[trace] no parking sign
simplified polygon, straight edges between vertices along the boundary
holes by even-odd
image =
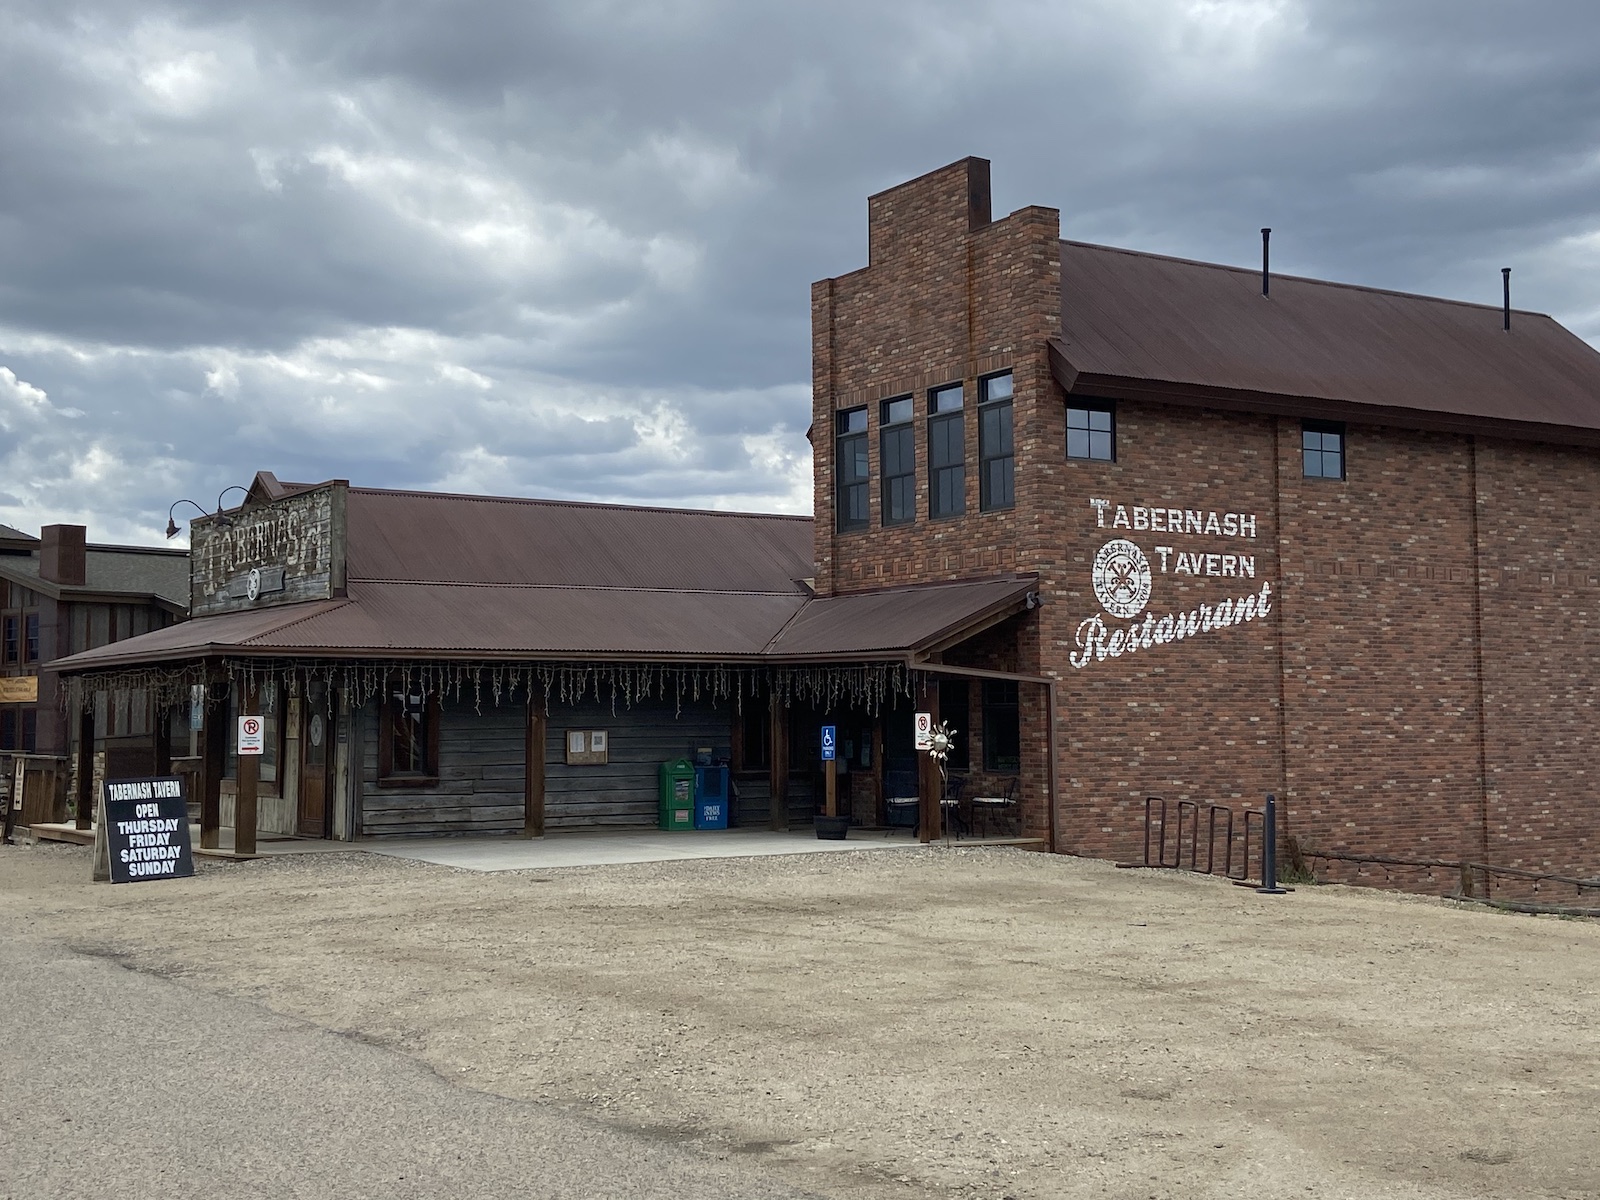
[[[238,725],[238,754],[243,755],[264,755],[264,719],[258,715],[239,716]]]

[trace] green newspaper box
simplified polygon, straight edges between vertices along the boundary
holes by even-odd
[[[680,759],[660,764],[659,812],[659,827],[663,830],[690,830],[694,829],[695,785],[695,768],[688,759]]]

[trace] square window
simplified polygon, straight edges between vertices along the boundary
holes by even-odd
[[[1114,410],[1110,401],[1082,401],[1074,397],[1067,407],[1067,458],[1114,462]]]
[[[964,386],[959,383],[934,390],[930,394],[929,412],[934,414],[947,413],[959,411],[964,405]]]

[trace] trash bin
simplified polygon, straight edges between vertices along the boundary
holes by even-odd
[[[696,766],[695,770],[696,778],[696,789],[694,815],[694,828],[703,830],[729,828],[729,768],[725,766]]]
[[[689,830],[695,827],[695,767],[686,758],[662,763],[659,772],[660,783],[659,800],[659,827],[663,830]]]

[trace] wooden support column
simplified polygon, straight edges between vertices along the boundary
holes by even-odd
[[[919,839],[924,843],[943,838],[943,816],[942,801],[943,781],[937,761],[927,751],[917,751],[919,778]],[[917,694],[916,711],[930,713],[935,727],[940,723],[938,678],[925,676]]]
[[[883,757],[884,739],[884,716],[881,710],[874,721],[872,734],[873,782],[875,797],[874,822],[878,827],[887,827],[888,823],[887,799],[885,789],[886,781]]]
[[[237,758],[237,790],[234,829],[234,854],[254,856],[256,850],[258,807],[258,787],[261,756],[239,754]],[[240,715],[259,715],[260,706],[258,688],[248,685],[243,692]],[[229,731],[226,736],[237,737],[237,731]]]
[[[773,831],[786,831],[788,827],[788,795],[789,763],[788,708],[773,694],[769,702],[770,736],[770,791],[769,824]]]
[[[523,834],[527,837],[542,837],[545,833],[546,750],[548,720],[545,701],[542,697],[534,696],[528,701],[527,714],[525,773],[525,810]]]
[[[171,754],[170,735],[171,709],[153,704],[152,739],[152,774],[156,776],[165,776],[171,773]]]
[[[825,761],[825,803],[824,814],[830,818],[838,815],[837,789],[837,766],[836,759],[830,758]]]
[[[212,702],[212,691],[218,687],[218,680],[207,684],[207,703],[203,718],[202,794],[200,803],[201,827],[201,848],[217,850],[220,845],[221,785],[225,768],[229,731],[229,708],[225,692],[223,700]]]
[[[76,764],[77,772],[75,802],[75,827],[79,830],[90,830],[96,806],[94,791],[94,763],[96,726],[93,699],[90,695],[88,708],[80,713],[78,725],[78,743],[76,751]]]

